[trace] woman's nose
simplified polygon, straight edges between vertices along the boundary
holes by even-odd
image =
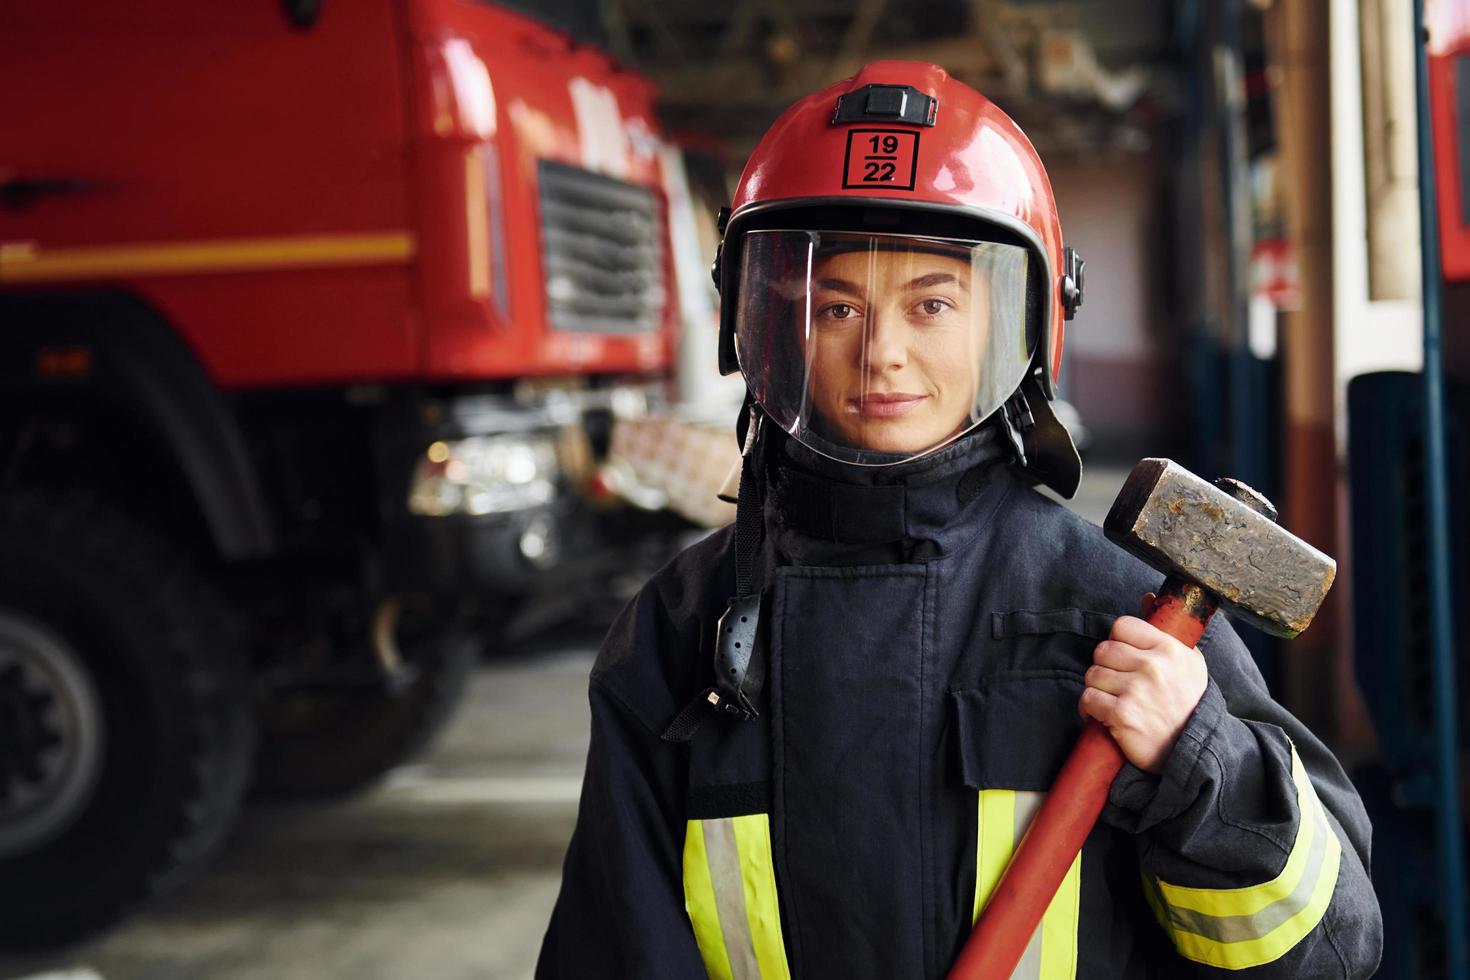
[[[881,371],[905,366],[908,355],[908,329],[902,318],[891,313],[877,312],[870,314],[864,351],[865,367],[871,371]]]

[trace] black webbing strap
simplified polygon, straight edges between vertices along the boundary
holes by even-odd
[[[685,706],[670,724],[661,736],[661,740],[673,743],[686,743],[691,740],[707,716],[706,709],[716,707],[717,690],[710,688]]]
[[[763,475],[757,469],[757,443],[762,425],[760,416],[752,408],[752,417],[747,431],[746,444],[742,449],[743,463],[737,506],[735,542],[736,580],[736,596],[747,596],[753,593],[754,565],[761,547],[762,514],[760,481]]]
[[[760,598],[755,582],[755,566],[761,551],[763,513],[761,495],[763,441],[759,438],[763,419],[759,411],[752,403],[742,451],[743,459],[735,526],[736,593],[719,622],[714,666],[716,683],[696,696],[676,717],[661,736],[664,741],[680,743],[690,741],[712,709],[746,720],[758,714],[754,703],[762,690],[766,672],[763,658],[755,656]]]

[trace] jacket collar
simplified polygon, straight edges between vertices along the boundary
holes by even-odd
[[[779,552],[800,563],[832,563],[909,561],[946,553],[974,534],[974,520],[990,511],[983,498],[995,498],[1001,463],[1011,461],[1013,451],[993,423],[984,425],[941,450],[912,461],[880,467],[859,467],[826,458],[778,432],[771,447],[765,524]]]

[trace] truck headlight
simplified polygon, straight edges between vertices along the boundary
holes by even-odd
[[[522,510],[547,503],[554,498],[559,470],[555,442],[549,437],[496,435],[440,441],[431,444],[416,465],[409,491],[408,506],[412,514],[435,517],[456,514],[483,515]]]

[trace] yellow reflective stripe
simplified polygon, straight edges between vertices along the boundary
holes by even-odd
[[[1076,975],[1078,952],[1078,934],[1080,914],[1080,887],[1081,853],[1074,860],[1044,915],[1040,929],[1042,938],[1040,976],[1046,980],[1073,980]]]
[[[749,933],[763,980],[789,980],[790,974],[785,955],[773,861],[768,814],[752,814],[733,818],[734,833],[741,859],[742,880]]]
[[[719,919],[715,894],[704,843],[704,820],[690,820],[687,825],[683,856],[683,879],[686,907],[707,973],[711,980],[733,980]]]
[[[1299,823],[1295,841],[1283,869],[1274,879],[1258,885],[1229,889],[1186,888],[1155,879],[1158,912],[1178,951],[1189,959],[1227,969],[1243,969],[1277,960],[1315,928],[1329,906],[1340,868],[1341,846],[1328,821],[1327,816],[1293,747],[1292,773],[1297,792]]]
[[[686,907],[707,973],[714,980],[791,980],[783,943],[768,814],[750,814],[736,817],[688,821],[683,858]]]
[[[1173,931],[1172,936],[1177,950],[1189,959],[1226,969],[1245,969],[1274,961],[1295,947],[1320,921],[1330,903],[1339,868],[1340,850],[1335,853],[1313,893],[1309,904],[1275,930],[1259,939],[1222,943],[1189,932]]]
[[[998,883],[1016,847],[1024,835],[1044,798],[1044,794],[1001,789],[979,790],[977,810],[977,847],[974,915],[976,919]],[[1011,976],[1013,980],[1075,980],[1078,955],[1077,941],[1080,912],[1080,881],[1081,859],[1080,853],[1069,869]]]
[[[1015,791],[1002,789],[979,790],[977,825],[977,874],[972,922],[978,920],[980,912],[1003,874],[1014,848]]]
[[[389,264],[409,261],[414,256],[414,237],[406,231],[376,233],[349,233],[257,238],[197,240],[48,248],[29,241],[0,242],[0,283],[58,281],[138,275],[169,275],[262,270],[278,268]]]

